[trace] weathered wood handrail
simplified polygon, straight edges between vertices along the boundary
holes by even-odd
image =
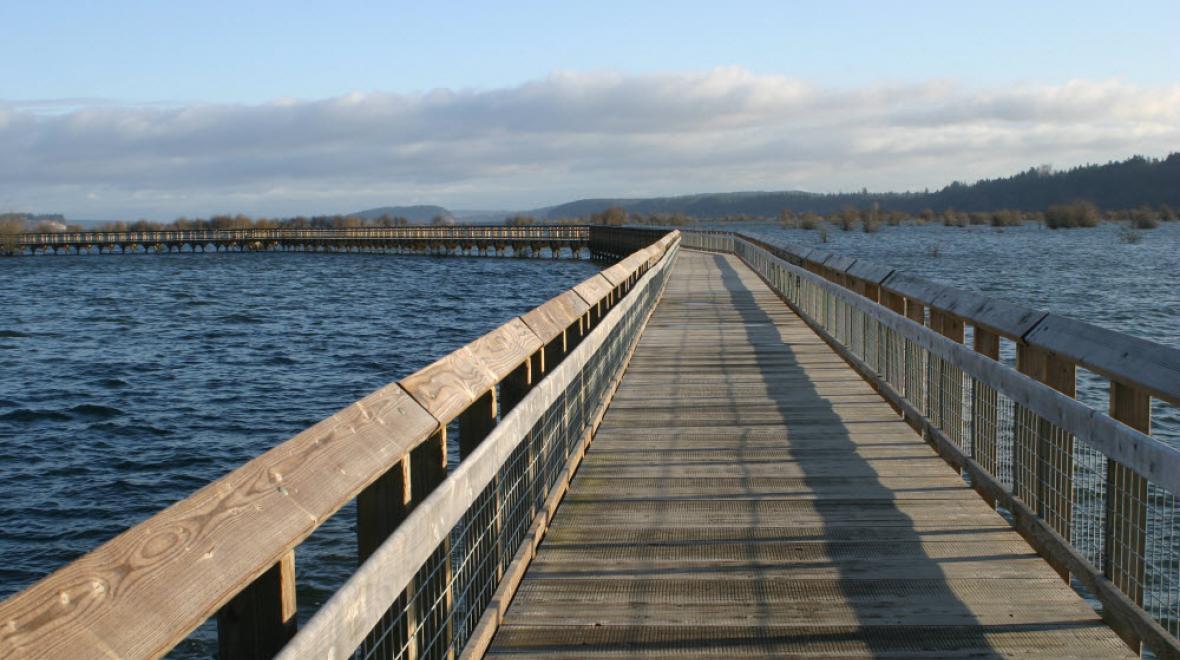
[[[1037,332],[1051,316],[859,262],[771,245],[739,234],[685,232],[685,246],[736,253],[932,440],[947,460],[965,471],[985,498],[1012,511],[1018,530],[1066,577],[1073,574],[1103,602],[1105,618],[1136,649],[1141,642],[1163,657],[1180,657],[1180,574],[1180,541],[1173,533],[1180,521],[1180,451],[1148,436],[1150,395],[1175,403],[1180,393],[1180,352],[1074,321],[1053,321]],[[1077,363],[1112,378],[1112,399],[1109,415],[1073,400],[1074,367]],[[999,336],[1018,340],[1018,364],[1015,370],[997,361]],[[974,325],[975,351],[962,346],[965,322]]]
[[[668,273],[670,259],[664,259],[651,268],[642,268],[634,284],[641,295],[625,297],[573,351],[499,423],[455,472],[416,509],[282,651],[279,658],[346,658],[362,645],[386,644],[382,656],[448,657],[462,653],[477,657],[490,639],[510,593],[493,605],[492,592],[505,578],[481,579],[481,573],[510,572],[507,559],[527,556],[538,533],[514,536],[503,530],[523,530],[534,522],[535,512],[511,503],[512,493],[542,487],[534,507],[542,503],[547,517],[557,501],[552,490],[565,487],[580,456],[626,364],[626,354],[635,341]],[[402,596],[420,582],[436,548],[449,545],[465,545],[466,551],[447,553],[456,566],[446,573],[443,586],[450,594],[479,594],[466,616],[454,617],[454,605],[437,603],[417,611]],[[453,622],[466,631],[465,638],[438,643],[404,628],[414,618]],[[561,470],[547,477],[535,473],[547,464]],[[391,616],[395,619],[381,628],[382,616]],[[374,641],[371,630],[380,629],[380,637]],[[465,648],[470,639],[480,648]],[[474,512],[476,521],[463,524]],[[547,441],[540,447],[535,446],[542,437]],[[508,578],[519,580],[519,570]],[[560,421],[551,421],[555,411]]]
[[[347,502],[357,499],[358,554],[363,559],[373,554],[406,517],[446,479],[447,426],[458,421],[460,456],[469,455],[549,372],[555,370],[589,331],[593,330],[646,273],[675,254],[679,234],[646,233],[650,244],[610,269],[396,383],[385,386],[120,535],[0,604],[0,657],[154,657],[166,652],[212,616],[217,616],[221,657],[269,657],[279,650],[294,632],[294,553],[297,546]],[[449,566],[449,549],[443,546],[436,567]],[[418,584],[419,596],[441,584]]]

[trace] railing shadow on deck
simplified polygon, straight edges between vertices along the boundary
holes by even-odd
[[[1180,351],[1080,322],[933,283],[869,263],[814,250],[777,246],[731,232],[688,232],[685,246],[738,255],[893,406],[953,466],[962,470],[983,499],[1009,512],[1012,525],[1063,577],[1071,578],[1102,604],[1101,615],[1134,651],[1146,646],[1161,657],[1180,657],[1180,536],[1176,532],[1180,514],[1180,451],[1149,436],[1152,399],[1180,405]],[[1073,400],[1075,370],[1079,365],[1111,379],[1108,414]],[[1017,369],[998,362],[1000,339],[1016,341]],[[965,324],[974,331],[974,350],[963,346]]]
[[[768,376],[794,375],[789,392],[768,381],[766,389],[789,440],[791,459],[800,467],[805,485],[815,494],[814,509],[821,521],[823,538],[838,541],[808,539],[824,549],[816,555],[820,565],[840,565],[845,543],[856,544],[852,551],[882,550],[881,540],[889,547],[886,559],[902,556],[927,569],[920,574],[896,575],[883,579],[842,569],[837,577],[839,588],[856,613],[861,626],[854,632],[837,633],[810,641],[860,643],[872,654],[897,654],[899,642],[907,641],[880,629],[888,623],[882,620],[880,605],[866,607],[865,589],[896,589],[899,597],[917,584],[927,605],[936,604],[943,618],[957,620],[953,644],[986,653],[992,650],[985,629],[948,584],[938,560],[927,555],[924,544],[931,540],[916,528],[911,518],[897,506],[894,490],[882,484],[873,465],[860,454],[861,446],[854,442],[845,421],[812,378],[815,370],[799,352],[807,345],[785,343],[773,318],[766,313],[726,258],[717,254],[713,259],[744,322],[745,331],[761,373]],[[838,514],[865,505],[875,510],[873,526],[886,527],[885,539],[849,541],[847,519],[842,523]],[[833,460],[839,460],[841,476],[858,478],[858,502],[833,502],[824,497],[840,492],[829,471]],[[822,428],[821,446],[807,447],[808,427]],[[820,355],[831,352],[818,336],[812,345],[823,348]],[[917,628],[922,624],[915,620],[908,624]],[[847,370],[840,361],[838,371]],[[876,553],[867,552],[865,560]],[[904,609],[909,603],[898,603]]]

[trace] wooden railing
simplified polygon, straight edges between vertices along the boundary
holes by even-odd
[[[495,240],[531,242],[589,242],[591,227],[575,225],[541,225],[516,227],[471,225],[447,225],[442,226],[367,227],[359,228],[315,229],[274,228],[143,231],[48,232],[18,234],[17,244],[28,247],[71,245],[101,245],[183,243],[249,242],[315,240],[355,241],[370,240],[490,241]]]
[[[220,658],[271,658],[295,635],[295,553],[300,543],[349,501],[357,502],[357,551],[363,566],[297,640],[306,658],[350,654],[355,648],[392,650],[402,657],[454,657],[470,642],[489,639],[497,624],[497,598],[509,597],[522,561],[543,529],[546,516],[610,396],[634,342],[659,293],[679,245],[679,233],[646,234],[651,244],[584,282],[406,378],[377,391],[306,430],[0,604],[0,657],[90,658],[94,657],[149,658],[165,653],[211,617],[217,617]],[[459,467],[447,477],[448,428],[458,427]]]
[[[1103,603],[1103,616],[1133,648],[1142,642],[1162,657],[1180,657],[1180,504],[1180,451],[1150,437],[1151,398],[1180,406],[1180,351],[1077,321],[945,286],[878,265],[821,251],[779,246],[730,232],[685,232],[684,246],[737,254],[758,273],[930,439],[950,463],[962,469],[985,499],[1010,511],[1017,528],[1063,577],[1074,576]],[[1088,369],[1110,380],[1110,404],[1106,414],[1074,400],[1077,367]],[[1016,369],[1000,363],[1000,339],[1016,342]],[[964,347],[966,326],[972,329],[973,348]]]

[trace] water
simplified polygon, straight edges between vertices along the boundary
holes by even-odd
[[[11,594],[382,385],[405,376],[595,273],[590,262],[511,259],[476,259],[285,253],[60,257],[0,259],[0,577],[0,599]],[[301,616],[315,609],[356,565],[352,509],[333,518],[296,552]],[[206,626],[178,655],[209,655],[213,632]]]
[[[1143,232],[1140,244],[1121,243],[1118,224],[1108,223],[1092,229],[1050,230],[1035,224],[999,229],[981,226],[956,228],[939,225],[884,227],[869,235],[858,229],[847,232],[828,226],[828,243],[821,242],[820,231],[783,228],[771,223],[724,226],[775,243],[786,243],[819,248],[896,268],[945,284],[1070,317],[1175,348],[1180,348],[1180,221]],[[1155,401],[1153,413],[1153,436],[1180,448],[1180,409]],[[1109,381],[1079,368],[1078,399],[1103,411],[1108,407]],[[1006,341],[1003,357],[1014,363],[1014,347]]]

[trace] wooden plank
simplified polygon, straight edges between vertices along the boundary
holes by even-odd
[[[521,317],[522,321],[547,345],[563,334],[566,329],[575,324],[588,310],[589,306],[582,298],[572,291],[566,291],[550,300]]]
[[[683,657],[706,658],[769,657],[811,658],[816,657],[912,658],[921,657],[1038,656],[1052,658],[1130,658],[1117,639],[1111,641],[1109,629],[1098,621],[1025,628],[1016,625],[980,626],[945,626],[936,632],[929,627],[892,625],[874,626],[864,625],[768,624],[736,626],[707,625],[643,626],[599,626],[505,625],[489,652],[489,656],[573,657],[582,658],[613,657]]]
[[[573,287],[573,291],[579,295],[591,308],[597,309],[598,306],[609,302],[609,298],[615,287],[600,272]]]
[[[894,272],[893,268],[877,264],[861,259],[857,259],[846,271],[848,275],[873,284],[879,285],[883,282]]]
[[[466,347],[472,356],[480,362],[491,374],[494,380],[499,381],[506,377],[543,346],[543,341],[517,317],[472,342]]]
[[[624,285],[629,277],[633,270],[622,262],[620,262],[601,272],[602,277],[608,280],[614,287],[618,287]]]
[[[1046,313],[998,299],[964,290],[948,287],[934,295],[929,304],[933,307],[959,318],[967,320],[974,326],[1011,339],[1020,339],[1034,327],[1045,317]]]
[[[1132,385],[1152,396],[1180,406],[1180,350],[1054,314],[1049,314],[1024,338],[1028,344],[1061,357],[1113,380]]]
[[[376,479],[438,427],[437,421],[395,385],[377,391],[124,533],[0,605],[0,655],[24,657],[143,657],[163,654],[220,609],[230,598],[271,568],[314,529]],[[216,570],[192,570],[203,565],[216,566]],[[323,474],[339,475],[325,481]]]
[[[498,379],[475,356],[468,347],[463,347],[402,380],[401,385],[420,405],[428,411],[442,424],[448,424],[496,384]]]

